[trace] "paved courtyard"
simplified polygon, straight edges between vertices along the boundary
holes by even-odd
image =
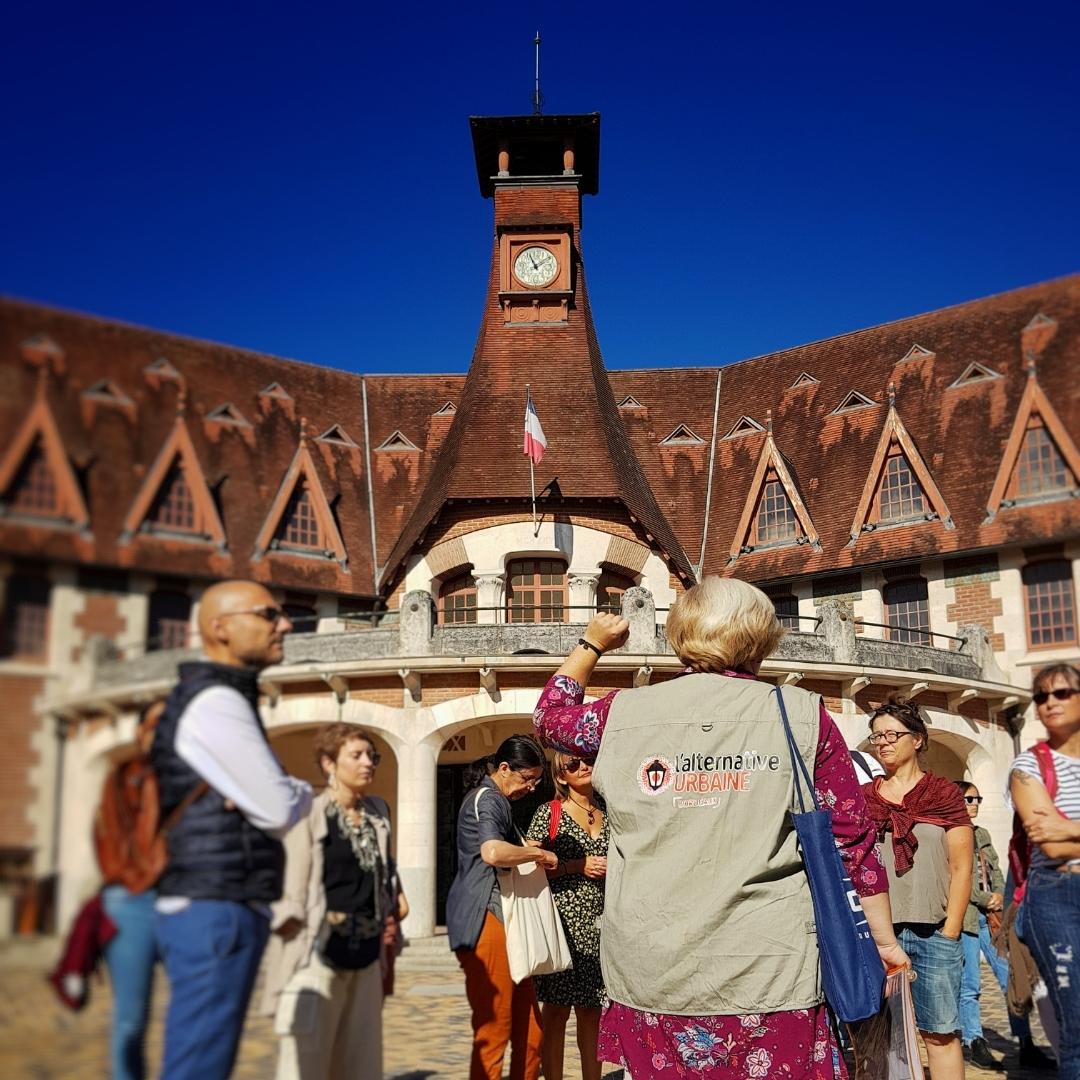
[[[91,1004],[78,1015],[61,1008],[43,977],[60,948],[54,940],[20,942],[0,948],[0,1076],[14,1080],[85,1080],[108,1076],[108,1033],[110,998],[107,980],[94,984]],[[398,971],[395,995],[387,1001],[384,1016],[386,1080],[465,1080],[470,1049],[469,1014],[461,975],[446,962],[424,971],[406,960]],[[270,1021],[252,1014],[247,1026],[235,1076],[244,1080],[268,1080],[273,1074],[277,1046]],[[1045,1078],[1057,1075],[1019,1070],[1000,994],[986,992],[983,1014],[987,1039],[999,1056],[1004,1053],[1009,1078]],[[165,982],[159,978],[148,1050],[154,1074],[161,1052],[161,1019],[167,994]],[[566,1080],[580,1080],[571,1029],[568,1040]],[[968,1076],[981,1080],[1003,1075],[969,1067]],[[616,1080],[624,1075],[620,1069],[608,1068],[604,1077]],[[984,971],[984,986],[993,985],[989,971]]]

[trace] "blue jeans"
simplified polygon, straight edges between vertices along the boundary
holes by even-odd
[[[144,1040],[150,1009],[154,967],[158,956],[154,930],[154,891],[134,895],[121,885],[110,885],[102,889],[102,901],[105,912],[117,927],[117,935],[105,946],[104,956],[109,972],[113,998],[111,1037],[111,1067],[113,1080],[145,1080]]]
[[[244,903],[215,900],[194,900],[182,912],[156,915],[157,939],[172,991],[166,1018],[164,1058],[160,1080],[226,1080],[231,1073],[259,963],[269,935],[268,919]]]
[[[1080,874],[1059,872],[1052,869],[1036,869],[1029,878],[1022,908],[1024,915],[1021,939],[1031,952],[1044,981],[1060,1028],[1059,1063],[1059,1080],[1080,1080]]]
[[[981,986],[980,955],[985,956],[1003,994],[1007,990],[1008,978],[1008,961],[998,954],[992,943],[986,916],[979,913],[979,934],[963,933],[961,939],[963,947],[964,965],[961,982],[959,1006],[962,1041],[967,1044],[983,1035],[979,1003]],[[1016,1038],[1030,1037],[1030,1026],[1026,1017],[1016,1017],[1009,1013],[1010,1030]]]
[[[962,942],[946,938],[935,926],[924,924],[899,924],[896,929],[899,943],[909,957],[917,977],[911,984],[911,992],[917,1026],[922,1033],[951,1034],[959,1031],[959,997],[963,963]]]

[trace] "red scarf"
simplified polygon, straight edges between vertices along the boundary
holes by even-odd
[[[954,782],[927,772],[904,797],[900,805],[888,801],[879,792],[882,776],[863,786],[868,810],[877,827],[879,842],[884,842],[885,833],[891,831],[896,875],[901,877],[911,869],[918,846],[914,830],[916,823],[926,823],[948,829],[959,826],[971,826],[963,795]]]

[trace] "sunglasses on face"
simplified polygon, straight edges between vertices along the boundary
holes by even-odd
[[[563,769],[566,773],[575,774],[579,771],[583,764],[588,765],[580,758],[571,758],[564,764]]]
[[[1033,700],[1036,706],[1042,706],[1052,697],[1057,701],[1067,701],[1080,691],[1073,688],[1058,688],[1050,691],[1038,691],[1033,694]]]
[[[973,796],[969,795],[964,797],[965,802],[969,805],[979,805],[983,800],[983,796]]]
[[[243,615],[253,615],[263,619],[273,625],[286,616],[286,612],[283,608],[276,606],[264,606],[246,610],[224,613],[223,617],[229,617]]]
[[[895,744],[901,737],[913,735],[915,733],[906,731],[902,732],[891,730],[887,730],[879,732],[871,733],[868,737],[868,741],[873,745],[889,744],[890,745]]]

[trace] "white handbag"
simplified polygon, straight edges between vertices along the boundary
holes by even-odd
[[[554,973],[572,968],[572,960],[560,917],[555,906],[545,871],[538,863],[527,863],[497,871],[510,974],[514,983],[519,983],[533,975]],[[478,819],[478,803],[486,788],[477,791],[474,807]]]

